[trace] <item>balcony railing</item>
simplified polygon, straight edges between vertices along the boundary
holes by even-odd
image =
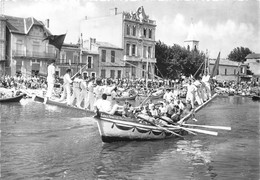
[[[28,57],[43,58],[56,58],[56,53],[54,52],[46,52],[34,51],[30,51],[26,50],[28,51],[17,50],[13,50],[12,53],[14,57]]]

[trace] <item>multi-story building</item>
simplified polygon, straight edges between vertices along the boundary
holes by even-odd
[[[152,78],[154,71],[154,67],[156,62],[155,53],[155,38],[156,22],[152,20],[146,15],[143,7],[139,7],[136,12],[126,12],[118,13],[116,7],[114,14],[109,16],[102,17],[90,19],[84,18],[86,20],[82,21],[80,30],[84,37],[90,37],[97,38],[102,41],[112,44],[120,49],[123,49],[123,58],[121,59],[125,64],[124,73],[122,77],[137,78],[146,77],[148,69],[150,78]]]
[[[0,76],[4,75],[5,73],[6,56],[6,20],[4,16],[0,16]]]
[[[119,78],[121,79],[123,74],[125,71],[125,64],[123,60],[122,62],[123,56],[123,49],[116,46],[107,42],[100,42],[95,40],[97,39],[93,38],[89,38],[91,39],[84,41],[83,46],[83,48],[86,52],[94,54],[98,54],[98,58],[96,62],[95,60],[93,64],[97,76],[103,78],[111,78],[116,79],[114,78]],[[87,58],[89,62],[89,60],[91,56],[89,54]]]
[[[73,75],[78,72],[83,74],[84,80],[88,77],[96,77],[98,72],[98,68],[99,56],[98,51],[94,51],[90,49],[85,48],[83,49],[80,43],[76,44],[63,44],[60,53],[60,58],[57,60],[56,65],[57,65],[56,72],[58,76],[64,76],[64,73],[65,75],[67,69],[71,69]]]
[[[50,60],[56,59],[56,50],[53,46],[48,44],[48,41],[43,41],[47,36],[51,35],[50,31],[46,28],[43,22],[39,21],[32,17],[28,18],[15,17],[9,16],[3,16],[6,20],[6,54],[5,73],[12,76],[18,73],[23,74],[25,76],[41,75],[47,75],[47,66]]]
[[[217,73],[216,79],[219,81],[236,81],[246,80],[247,78],[247,73],[248,65],[246,64],[233,61],[232,61],[225,59],[220,59],[218,72]],[[210,70],[212,70],[214,66],[216,60],[215,59],[211,59],[210,62]]]

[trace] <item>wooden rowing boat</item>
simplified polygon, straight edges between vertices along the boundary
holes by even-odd
[[[103,113],[99,114],[95,116],[95,120],[96,118],[100,135],[103,142],[126,141],[136,140],[140,141],[147,140],[159,140],[168,138],[177,137],[185,132],[181,126],[181,124],[189,118],[193,114],[191,113],[182,118],[179,122],[179,128],[168,128],[160,127],[153,125],[139,123],[139,120],[136,118],[132,119],[132,118],[110,115]],[[193,113],[198,111],[215,98],[218,94],[214,94],[211,99],[210,99],[201,105],[196,108]]]
[[[18,102],[26,95],[24,93],[19,95],[18,96],[6,98],[2,98],[0,99],[0,103],[5,103],[14,102]]]
[[[34,98],[34,102],[35,101],[51,105],[59,106],[60,107],[69,108],[71,109],[83,111],[89,113],[94,113],[94,111],[86,110],[86,109],[73,106],[66,105],[68,104],[65,102],[60,102],[56,100],[51,99],[44,97],[36,95]]]
[[[137,119],[124,118],[120,116],[110,115],[102,113],[100,113],[100,116],[95,116],[102,141],[107,143],[111,142],[120,141],[130,141],[134,140],[138,141],[153,140],[158,140],[175,137],[178,137],[178,134],[182,134],[183,130],[179,128],[167,128],[167,130],[164,128],[157,127],[152,125],[139,123]],[[169,132],[170,130],[174,133]],[[177,135],[173,134],[176,133]]]

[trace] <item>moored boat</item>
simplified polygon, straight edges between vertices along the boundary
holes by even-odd
[[[19,95],[14,97],[1,98],[0,101],[0,103],[5,103],[14,102],[18,102],[26,95],[23,93]]]
[[[253,94],[252,99],[254,101],[256,101],[260,100],[260,96],[254,95]]]

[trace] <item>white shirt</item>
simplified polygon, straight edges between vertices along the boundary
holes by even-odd
[[[64,86],[69,84],[73,82],[72,81],[69,74],[67,73],[66,73],[63,78],[64,84],[63,83]]]
[[[210,76],[208,75],[204,76],[206,75],[203,75],[202,80],[202,82],[207,83],[205,82],[209,82]]]
[[[95,107],[99,109],[99,111],[109,113],[111,110],[111,102],[107,100],[99,99],[95,102],[94,107]]]
[[[55,78],[55,68],[53,64],[50,64],[48,67],[47,73],[48,71],[47,81],[53,81]]]

